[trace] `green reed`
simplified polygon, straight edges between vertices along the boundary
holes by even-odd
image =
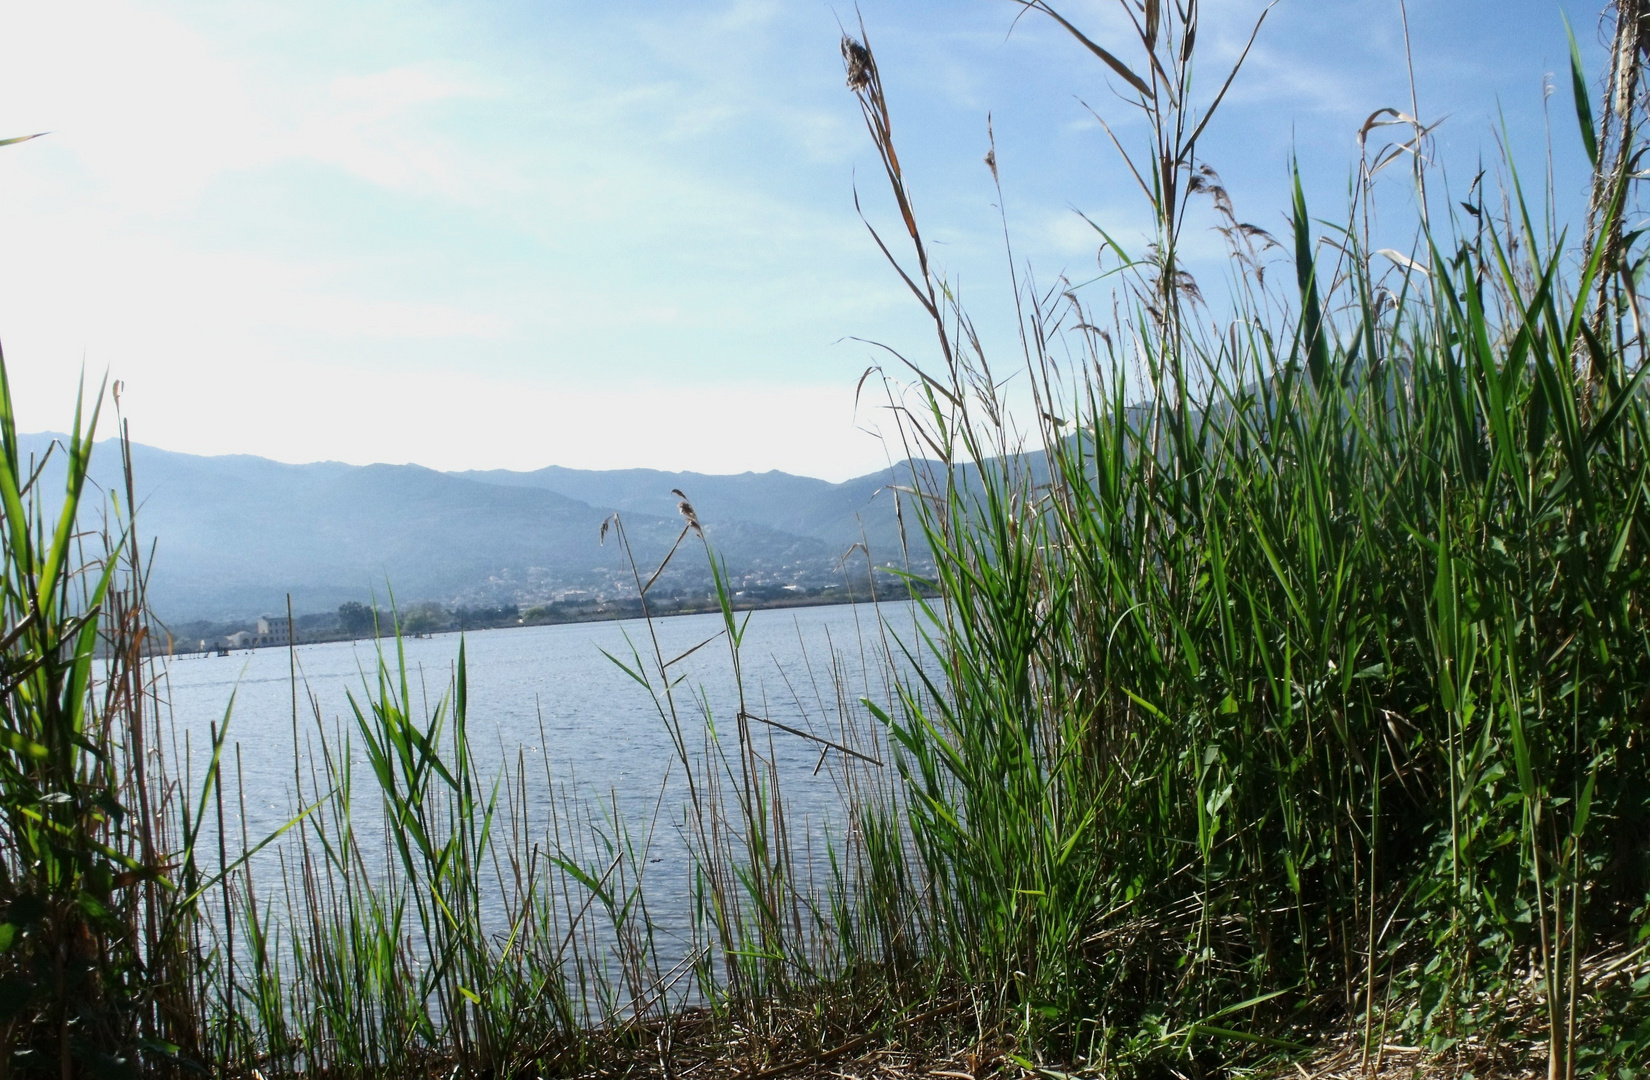
[[[83,395],[69,436],[53,448],[65,461],[27,460],[20,452],[9,382],[0,358],[0,514],[4,517],[0,602],[0,946],[0,1075],[71,1075],[129,1070],[141,1054],[163,1063],[204,1036],[206,980],[195,935],[204,893],[222,880],[203,865],[196,847],[200,814],[215,787],[218,750],[197,794],[157,775],[165,758],[144,665],[143,559],[130,530],[131,490],[98,493],[88,485],[88,469],[103,393],[86,409]],[[62,472],[62,492],[42,490],[55,466]]]
[[[1476,185],[1462,216],[1425,221],[1408,256],[1372,252],[1367,228],[1376,172],[1391,159],[1424,156],[1426,129],[1405,119],[1406,142],[1367,157],[1346,218],[1315,223],[1295,182],[1292,236],[1280,241],[1241,221],[1197,144],[1238,69],[1206,89],[1193,78],[1198,9],[1145,4],[1133,68],[1039,2],[1026,5],[1058,21],[1128,84],[1149,136],[1129,166],[1153,209],[1157,236],[1138,257],[1096,228],[1118,314],[1107,319],[1066,283],[1015,282],[1026,415],[1016,415],[966,313],[927,258],[873,54],[845,38],[847,68],[915,257],[904,265],[875,237],[934,324],[938,355],[890,393],[909,448],[928,457],[914,472],[916,518],[935,557],[943,603],[929,610],[929,648],[944,679],[906,681],[903,705],[885,716],[905,786],[906,828],[919,856],[900,889],[937,971],[974,989],[988,1018],[1017,1032],[1029,1053],[1104,1069],[1148,1062],[1201,1064],[1297,1048],[1344,1030],[1372,1068],[1392,1041],[1463,1056],[1544,1053],[1554,1075],[1646,1060],[1642,964],[1649,880],[1645,731],[1650,695],[1645,623],[1649,420],[1635,282],[1643,236],[1579,247],[1535,224],[1514,173],[1499,211]],[[1206,201],[1230,243],[1228,315],[1215,314],[1178,255],[1190,201]],[[1607,177],[1599,236],[1622,236],[1633,180]]]

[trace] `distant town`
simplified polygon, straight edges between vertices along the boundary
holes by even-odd
[[[239,622],[192,621],[167,627],[164,639],[154,641],[154,650],[172,655],[214,654],[390,636],[398,629],[405,636],[419,637],[448,632],[636,618],[645,614],[639,599],[597,594],[581,589],[566,589],[555,600],[529,605],[470,606],[429,601],[394,607],[349,601],[332,612],[296,614],[265,614]],[[735,590],[731,599],[736,610],[815,606],[872,601],[883,602],[937,594],[925,581],[912,582],[891,573],[877,575],[874,594],[863,578],[851,585],[755,585]],[[649,593],[646,614],[657,616],[702,613],[719,610],[715,595],[674,592]]]

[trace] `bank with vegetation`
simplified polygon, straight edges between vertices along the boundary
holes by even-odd
[[[158,654],[181,655],[253,648],[392,638],[399,633],[420,636],[494,629],[636,619],[652,616],[719,613],[722,599],[715,593],[700,594],[677,589],[649,595],[646,605],[638,596],[565,599],[530,605],[466,606],[427,601],[399,607],[346,602],[336,613],[308,613],[290,618],[230,621],[194,620],[169,625],[157,623],[152,648]],[[733,610],[748,611],[880,602],[908,598],[912,591],[934,597],[937,591],[927,581],[890,572],[877,574],[874,587],[866,577],[857,584],[822,586],[759,586],[733,590],[729,598]],[[259,633],[260,627],[273,627],[277,633]]]

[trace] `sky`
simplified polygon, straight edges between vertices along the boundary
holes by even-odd
[[[1145,205],[1089,109],[1104,115],[1127,145],[1144,133],[1097,62],[1044,18],[1020,18],[1011,0],[811,0],[434,1],[430,0],[64,0],[0,5],[0,136],[51,133],[0,152],[0,335],[22,430],[63,429],[81,377],[122,381],[121,408],[138,442],[196,454],[250,453],[285,461],[413,462],[434,468],[643,467],[718,472],[777,469],[839,481],[884,466],[893,454],[886,411],[854,391],[883,342],[922,362],[933,359],[920,312],[881,258],[854,209],[856,185],[872,223],[898,228],[839,58],[840,27],[864,20],[892,103],[895,137],[938,265],[957,286],[991,348],[1012,353],[1012,311],[995,191],[983,162],[990,116],[1017,263],[1041,280],[1092,277],[1097,247],[1081,212],[1132,244],[1144,243]],[[1279,0],[1201,148],[1248,222],[1281,227],[1297,154],[1313,210],[1341,212],[1364,118],[1381,106],[1410,107],[1398,0]],[[1498,161],[1501,132],[1537,185],[1551,144],[1557,205],[1573,213],[1586,189],[1568,77],[1566,10],[1593,76],[1602,68],[1600,1],[1410,0],[1408,14],[1421,118],[1440,125],[1435,154],[1457,188]],[[1209,0],[1200,51],[1212,79],[1223,76],[1264,5],[1253,0]],[[1120,41],[1118,0],[1069,0],[1058,8],[1101,41]],[[1402,173],[1392,169],[1382,181],[1383,227],[1402,235],[1415,207]],[[1199,224],[1189,247],[1212,254],[1219,238]]]

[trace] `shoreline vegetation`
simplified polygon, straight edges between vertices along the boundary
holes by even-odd
[[[880,625],[881,684],[778,732],[752,712],[740,674],[744,627],[722,562],[685,497],[674,547],[643,565],[616,514],[602,531],[627,557],[642,618],[613,664],[654,711],[685,798],[632,822],[518,759],[493,776],[471,756],[464,642],[447,688],[426,690],[391,637],[338,725],[309,712],[294,681],[292,819],[272,837],[235,836],[241,776],[232,709],[202,747],[177,736],[147,650],[146,550],[119,494],[99,508],[81,497],[101,393],[65,441],[68,498],[51,521],[19,458],[10,391],[0,377],[0,491],[5,559],[0,597],[0,1077],[138,1076],[309,1077],[1010,1078],[1648,1075],[1650,1056],[1650,369],[1637,289],[1650,252],[1639,196],[1647,9],[1619,0],[1602,106],[1572,49],[1573,107],[1594,180],[1585,223],[1561,230],[1552,193],[1527,193],[1513,162],[1459,190],[1432,162],[1426,122],[1394,107],[1370,115],[1348,206],[1315,218],[1296,179],[1287,235],[1247,224],[1197,145],[1244,64],[1201,70],[1197,5],[1128,0],[1129,39],[1098,42],[1043,0],[1025,0],[1107,74],[1133,122],[1108,128],[1153,215],[1152,239],[1133,251],[1096,224],[1101,280],[1038,282],[1010,258],[1021,352],[993,357],[930,255],[868,33],[842,38],[844,64],[893,205],[866,227],[934,331],[932,352],[866,374],[886,392],[917,473],[906,514],[933,556],[936,597],[902,594],[921,630],[910,640]],[[737,707],[718,713],[653,633],[661,574],[680,559],[703,559],[715,584],[721,630],[697,647],[726,650]],[[774,740],[803,739],[842,794],[846,828],[811,832],[790,816]],[[1180,256],[1191,208],[1212,215],[1227,243],[1229,291],[1213,301]],[[689,881],[661,883],[649,869],[654,834],[668,828],[688,847]],[[685,941],[659,934],[653,904],[671,887],[691,898]],[[1407,235],[1378,234],[1376,208],[1391,197],[1421,208]]]

